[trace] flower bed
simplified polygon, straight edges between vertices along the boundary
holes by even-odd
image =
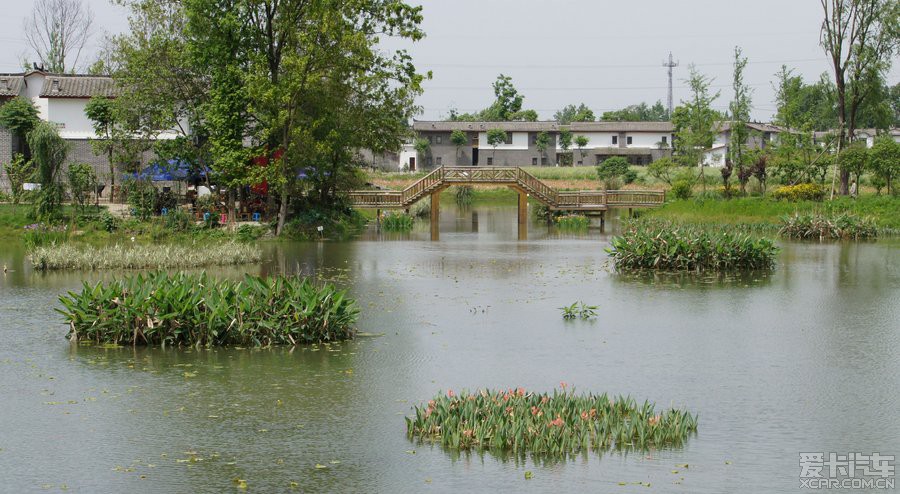
[[[554,390],[552,394],[528,392],[521,388],[496,391],[481,390],[474,393],[463,392],[458,396],[451,391],[437,396],[422,407],[415,406],[415,417],[406,417],[407,434],[410,439],[433,442],[447,448],[462,450],[487,450],[497,453],[509,452],[521,455],[529,453],[563,456],[589,451],[602,451],[610,449],[647,449],[681,445],[697,428],[697,417],[683,410],[671,409],[657,412],[653,404],[646,402],[639,404],[631,397],[610,398],[606,395],[576,395],[562,383],[562,391]]]

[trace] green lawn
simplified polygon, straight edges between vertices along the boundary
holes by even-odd
[[[727,200],[719,199],[699,199],[677,200],[668,202],[661,208],[647,212],[649,216],[664,218],[687,223],[732,225],[737,224],[778,224],[781,217],[786,215],[817,212],[828,214],[848,212],[861,216],[872,217],[880,229],[900,230],[900,197],[866,195],[858,198],[840,197],[832,201],[815,202],[811,201],[789,202],[760,197],[751,197]]]

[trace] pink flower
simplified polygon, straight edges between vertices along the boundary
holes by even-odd
[[[567,387],[567,383],[561,380],[560,385],[563,390]]]
[[[589,416],[588,412],[582,412],[581,415],[582,420],[587,420]]]
[[[649,418],[648,421],[649,425],[653,426],[657,425],[660,421],[661,417],[660,414],[658,414],[654,416]]]
[[[454,398],[455,394],[451,388],[447,393],[448,397],[452,398],[453,396]]]
[[[518,387],[516,391],[516,396],[517,396],[521,397],[525,395],[525,389],[521,387]]]
[[[434,400],[430,400],[428,403],[428,408],[434,408],[436,404]]]
[[[557,418],[550,422],[550,427],[555,426],[562,427],[564,422],[563,421],[559,415],[557,415]]]

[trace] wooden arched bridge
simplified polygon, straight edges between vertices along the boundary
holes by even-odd
[[[350,192],[349,197],[354,207],[380,209],[407,209],[426,196],[431,196],[431,240],[439,239],[439,208],[441,191],[452,185],[505,185],[518,192],[518,230],[520,239],[527,239],[527,199],[532,197],[546,205],[552,210],[604,212],[613,208],[635,208],[658,207],[666,201],[664,191],[642,190],[620,190],[558,191],[519,167],[440,167],[401,191],[385,190],[367,190]]]

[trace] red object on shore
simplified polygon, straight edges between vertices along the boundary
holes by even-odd
[[[261,183],[252,185],[250,190],[254,193],[260,195],[268,195],[268,184],[266,180]],[[270,157],[267,155],[264,155],[253,158],[253,163],[258,166],[267,167],[270,163]],[[278,149],[272,154],[271,159],[275,160],[280,159],[283,154],[283,149]]]

